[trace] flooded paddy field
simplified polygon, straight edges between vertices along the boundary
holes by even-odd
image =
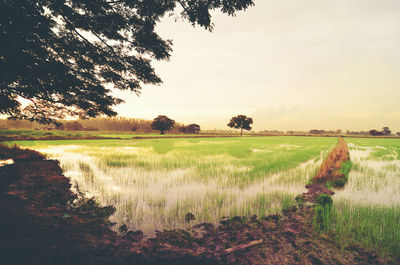
[[[293,204],[295,196],[305,191],[304,186],[315,173],[323,159],[337,142],[337,138],[303,137],[236,137],[233,138],[177,139],[107,140],[41,141],[22,141],[17,143],[23,147],[28,147],[47,154],[51,158],[59,159],[66,176],[71,178],[75,190],[83,191],[88,196],[93,196],[102,204],[115,206],[117,210],[111,220],[119,225],[125,224],[131,229],[140,229],[150,236],[157,230],[180,228],[185,228],[190,225],[185,218],[187,213],[193,213],[196,223],[205,222],[218,223],[223,216],[250,216],[255,214],[259,217],[278,212],[283,208]]]
[[[329,225],[326,229],[334,233],[336,238],[341,244],[354,243],[360,244],[368,248],[377,250],[384,254],[400,257],[400,139],[358,138],[346,138],[348,144],[352,166],[347,183],[343,189],[336,189],[333,198],[334,202],[332,214],[329,219]]]

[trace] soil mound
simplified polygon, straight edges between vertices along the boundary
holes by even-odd
[[[338,187],[342,187],[347,181],[347,175],[348,171],[345,165],[350,161],[349,151],[346,143],[343,138],[339,138],[339,142],[338,143],[328,156],[323,162],[318,172],[313,179],[313,183],[324,185],[330,183],[334,186]]]

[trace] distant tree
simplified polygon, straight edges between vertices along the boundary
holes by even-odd
[[[64,124],[60,123],[57,123],[56,125],[56,129],[59,130],[64,130],[65,128]]]
[[[366,135],[371,135],[370,132],[371,131],[351,131],[347,130],[346,134],[349,135],[363,135],[368,136]]]
[[[186,132],[189,133],[199,133],[200,131],[200,125],[196,124],[191,124],[187,126],[186,127]]]
[[[131,131],[137,131],[138,128],[135,124],[133,127],[132,125]]]
[[[83,130],[86,131],[99,131],[99,129],[95,127],[84,127]]]
[[[389,127],[383,127],[382,130],[383,135],[387,136],[391,135],[391,129],[390,131]]]
[[[308,132],[311,134],[323,134],[327,132],[325,130],[313,129]]]
[[[375,136],[379,136],[383,135],[383,133],[374,129],[372,130],[370,130],[369,133],[370,135]]]
[[[242,135],[243,129],[251,131],[250,130],[252,129],[250,125],[253,124],[253,119],[244,115],[237,115],[239,116],[232,117],[230,121],[227,125],[229,127],[237,129],[241,128],[241,137]]]
[[[181,126],[183,127],[179,127],[178,130],[179,132],[183,133],[187,133],[187,127],[185,126]]]
[[[65,124],[65,127],[67,130],[78,131],[83,129],[83,127],[79,122],[75,121],[71,122],[69,122]]]
[[[400,132],[395,133],[399,136],[400,136]]]
[[[154,119],[151,125],[151,128],[154,130],[160,130],[160,134],[165,134],[165,131],[167,131],[175,127],[175,121],[167,117],[167,116],[160,115]]]

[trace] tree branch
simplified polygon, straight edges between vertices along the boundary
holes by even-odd
[[[263,239],[259,239],[261,240],[255,240],[248,243],[242,244],[231,248],[225,249],[221,255],[225,255],[241,250],[263,243]]]

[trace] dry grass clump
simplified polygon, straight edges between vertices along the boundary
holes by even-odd
[[[338,144],[336,146],[324,161],[321,166],[319,170],[313,179],[313,183],[329,185],[330,184],[335,187],[343,187],[347,180],[349,170],[350,172],[351,165],[348,148],[346,143],[343,138],[339,138]]]

